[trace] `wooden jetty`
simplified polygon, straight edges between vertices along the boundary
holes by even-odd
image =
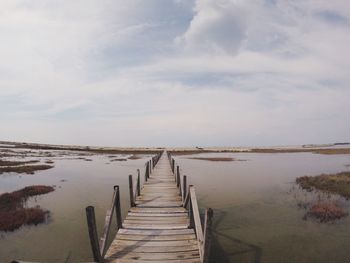
[[[180,176],[179,166],[175,165],[175,160],[165,152],[158,154],[146,163],[145,177],[141,179],[139,169],[136,182],[129,175],[130,208],[124,222],[121,218],[119,187],[115,185],[111,207],[107,212],[103,235],[99,240],[97,236],[94,208],[90,206],[86,208],[88,226],[91,246],[95,262],[127,263],[146,262],[182,262],[186,263],[203,262],[209,262],[210,242],[210,228],[213,211],[209,208],[205,210],[204,219],[204,228],[202,225],[194,187],[190,184],[187,188],[187,176]],[[111,244],[107,245],[114,210],[116,214],[116,226],[118,230]]]

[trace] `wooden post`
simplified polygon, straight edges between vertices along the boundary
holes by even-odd
[[[203,261],[204,263],[208,263],[210,260],[211,237],[211,227],[212,223],[213,211],[211,208],[207,208],[205,212],[204,227],[204,235],[203,254]]]
[[[139,196],[141,191],[141,187],[140,176],[140,171],[141,170],[137,169],[138,176],[137,177],[137,196]]]
[[[194,229],[195,231],[194,217],[193,212],[193,208],[191,199],[190,197],[189,203],[189,207],[188,211],[190,219],[190,222],[189,227]]]
[[[116,191],[116,196],[115,205],[116,215],[117,229],[123,228],[122,227],[122,220],[121,213],[120,198],[119,185],[115,185],[114,188]]]
[[[133,182],[132,175],[129,175],[129,189],[130,199],[130,203],[131,207],[135,206],[134,198],[133,189]]]
[[[99,243],[97,233],[95,216],[94,207],[92,206],[87,206],[86,209],[87,222],[90,240],[91,247],[93,254],[94,261],[99,262],[103,262],[103,259],[100,252]]]
[[[148,167],[149,163],[147,161],[146,165],[145,176],[145,180],[147,181],[149,177],[149,168]]]
[[[187,203],[189,204],[188,207],[188,215],[190,219],[189,229],[190,228],[194,228],[194,224],[193,209],[192,205],[191,200],[190,188],[194,186],[193,185],[189,185],[187,196],[185,197],[185,201],[186,203],[184,203],[186,209],[187,205],[185,204]]]
[[[172,165],[171,169],[172,167],[172,172],[175,173],[175,161],[176,160],[172,159]]]
[[[179,187],[180,183],[180,177],[179,166],[177,166],[177,176],[176,174],[177,178],[177,187]]]
[[[183,201],[185,200],[187,191],[187,177],[185,174],[183,177],[183,192],[182,190],[183,196]]]
[[[149,166],[149,176],[152,172],[151,163],[151,161],[147,162],[149,163],[148,168]]]

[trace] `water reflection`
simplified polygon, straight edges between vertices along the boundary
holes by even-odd
[[[89,205],[95,206],[95,210],[98,230],[102,232],[106,210],[110,204],[113,191],[113,185],[120,185],[122,214],[125,215],[129,206],[128,184],[127,180],[130,173],[136,176],[136,169],[141,168],[141,175],[144,171],[144,163],[150,156],[142,156],[142,159],[110,162],[110,157],[103,155],[88,156],[91,161],[63,155],[59,157],[50,157],[54,162],[54,169],[38,172],[33,175],[4,174],[0,176],[0,193],[13,191],[29,185],[41,184],[48,185],[56,185],[56,191],[29,201],[28,206],[40,205],[43,209],[51,211],[51,219],[49,223],[36,226],[27,226],[11,233],[1,233],[0,244],[0,262],[9,262],[14,259],[30,261],[49,262],[75,262],[92,261],[85,216],[85,207]],[[115,235],[115,228],[111,235]],[[129,156],[118,156],[125,158]]]
[[[345,171],[349,169],[350,159],[349,155],[323,155],[308,153],[262,154],[246,153],[234,154],[198,154],[190,157],[228,157],[248,161],[217,162],[189,159],[185,156],[177,156],[176,160],[180,165],[182,174],[188,175],[188,184],[194,184],[200,207],[214,207],[214,240],[212,257],[215,262],[346,262],[350,257],[348,246],[350,242],[350,217],[331,224],[321,224],[314,220],[302,220],[305,213],[303,204],[319,198],[327,198],[316,193],[308,193],[300,190],[294,183],[297,176]],[[128,183],[128,174],[136,174],[136,169],[141,168],[141,174],[144,174],[144,166],[147,156],[142,159],[110,162],[111,158],[124,158],[128,156],[115,156],[111,157],[102,155],[84,156],[74,156],[56,155],[50,157],[32,153],[42,161],[49,159],[54,161],[54,168],[31,175],[4,174],[0,176],[0,193],[19,189],[26,186],[35,184],[56,185],[56,191],[31,201],[30,206],[38,204],[43,208],[51,211],[51,222],[37,227],[24,227],[12,233],[2,233],[0,240],[0,262],[8,262],[15,259],[46,262],[74,262],[91,261],[91,255],[85,216],[85,206],[94,205],[99,233],[101,235],[105,214],[111,201],[113,185],[120,185],[123,218],[129,206]],[[330,196],[338,199],[349,213],[350,209],[349,202],[336,196]]]
[[[187,159],[188,156],[178,156],[176,159],[180,165],[182,174],[188,175],[189,183],[195,185],[198,198],[201,207],[214,207],[214,228],[215,241],[213,253],[213,262],[346,262],[350,256],[350,251],[346,249],[346,244],[350,244],[350,221],[348,217],[334,223],[321,224],[314,220],[303,220],[306,211],[299,202],[310,202],[319,198],[328,198],[328,196],[302,191],[294,184],[296,176],[313,175],[324,173],[339,172],[348,169],[345,165],[349,162],[350,157],[346,155],[319,155],[307,153],[261,154],[239,153],[237,154],[203,154],[191,156],[210,157],[229,157],[249,160],[245,162],[211,162],[199,160]],[[329,197],[340,201],[349,213],[350,209],[349,202],[334,195]]]

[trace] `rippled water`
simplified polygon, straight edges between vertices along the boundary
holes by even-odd
[[[350,217],[346,218],[334,223],[321,224],[314,220],[302,220],[306,210],[298,207],[298,203],[315,200],[317,195],[299,190],[294,183],[298,176],[349,170],[350,155],[321,155],[308,153],[260,154],[246,153],[235,154],[198,154],[190,157],[232,157],[246,161],[216,162],[188,159],[189,156],[177,156],[176,161],[180,165],[182,174],[188,175],[188,182],[195,187],[201,209],[211,207],[215,210],[213,259],[217,262],[347,262],[350,257]],[[121,203],[124,216],[129,205],[128,192],[128,174],[136,174],[136,169],[140,168],[143,175],[146,156],[142,159],[119,162],[111,162],[107,156],[97,155],[87,157],[93,161],[61,158],[56,158],[53,169],[39,172],[33,175],[0,175],[0,193],[19,189],[25,186],[36,184],[56,185],[56,191],[36,198],[29,205],[38,205],[51,211],[51,220],[46,224],[22,228],[12,233],[2,233],[0,240],[0,262],[8,262],[14,259],[47,262],[78,262],[91,260],[91,255],[85,216],[85,207],[90,204],[95,206],[98,230],[102,232],[105,213],[110,204],[113,185],[121,185]],[[334,197],[350,212],[349,202],[338,197]]]

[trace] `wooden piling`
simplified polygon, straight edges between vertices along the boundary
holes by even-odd
[[[88,228],[89,235],[91,247],[93,253],[93,257],[96,262],[103,262],[103,259],[100,252],[98,237],[97,232],[95,216],[94,208],[93,206],[89,206],[87,207],[86,208],[86,212]]]
[[[130,205],[131,207],[135,206],[134,196],[133,189],[133,182],[132,175],[129,175],[129,187],[130,201]]]
[[[115,185],[114,188],[116,190],[116,194],[115,207],[116,215],[117,229],[123,228],[122,227],[122,217],[121,213],[120,198],[120,190],[118,185]]]

